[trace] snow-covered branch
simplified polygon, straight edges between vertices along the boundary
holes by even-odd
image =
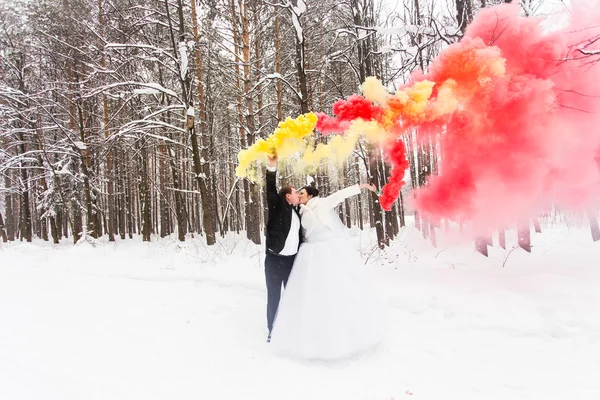
[[[96,96],[111,89],[119,87],[128,86],[137,86],[145,89],[154,93],[163,93],[166,95],[179,99],[178,94],[172,90],[164,87],[158,83],[153,83],[130,81],[125,82],[119,82],[106,85],[102,86],[91,91],[85,94],[83,97],[87,98]],[[137,94],[148,94],[148,92],[139,93]],[[131,93],[136,93],[134,88]]]

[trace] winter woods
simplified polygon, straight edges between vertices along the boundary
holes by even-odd
[[[369,76],[376,76],[392,91],[417,69],[425,70],[442,48],[459,40],[479,8],[491,5],[458,0],[444,8],[457,11],[454,15],[434,8],[430,2],[407,0],[396,5],[374,0],[265,2],[258,0],[167,0],[127,2],[119,0],[6,1],[1,5],[0,36],[0,231],[4,240],[30,240],[35,236],[56,242],[69,236],[75,242],[86,237],[130,238],[140,234],[145,241],[173,234],[181,241],[189,234],[202,234],[210,246],[220,234],[243,231],[252,242],[260,244],[265,212],[264,190],[260,178],[256,183],[235,177],[236,153],[273,132],[280,120],[308,112],[330,112],[333,102],[360,91],[360,84]],[[380,149],[362,142],[341,169],[324,164],[316,171],[316,182],[324,194],[350,184],[370,180],[381,187],[391,172]],[[339,210],[345,224],[376,228],[379,246],[384,248],[405,223],[405,215],[412,212],[402,195],[389,211],[382,210],[374,193],[346,201]],[[429,175],[438,173],[439,145],[435,135],[419,141],[415,132],[405,137],[410,175],[408,189],[426,185]],[[305,177],[285,169],[280,171],[282,184],[305,185]],[[416,213],[415,220],[424,235],[435,241],[435,225]],[[525,11],[536,12],[531,1]],[[316,142],[326,142],[328,137],[318,136]],[[590,211],[590,221],[596,220],[594,211]]]

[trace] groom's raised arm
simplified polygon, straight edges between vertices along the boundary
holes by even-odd
[[[266,170],[266,183],[267,201],[269,209],[274,208],[277,204],[279,200],[279,195],[277,191],[276,182],[276,166],[277,158],[273,159],[269,159],[269,163]]]

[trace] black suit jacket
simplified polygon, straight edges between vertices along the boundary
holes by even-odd
[[[292,213],[297,211],[294,207],[287,202],[285,198],[279,195],[276,185],[276,172],[266,171],[266,186],[268,209],[268,215],[266,239],[266,250],[271,253],[278,254],[283,250],[291,225]],[[300,228],[297,233],[299,236],[299,244],[302,240]]]

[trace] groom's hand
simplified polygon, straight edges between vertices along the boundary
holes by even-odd
[[[277,165],[277,161],[278,159],[276,155],[269,155],[268,158],[268,166],[272,168],[275,168]]]

